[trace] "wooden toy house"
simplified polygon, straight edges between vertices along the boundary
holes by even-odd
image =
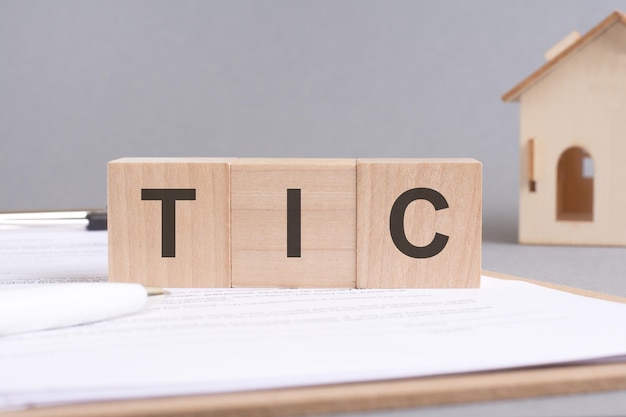
[[[573,32],[545,53],[546,63],[502,96],[504,102],[520,102],[520,150],[521,158],[519,237],[521,243],[589,245],[626,245],[626,15],[615,11],[583,36]]]

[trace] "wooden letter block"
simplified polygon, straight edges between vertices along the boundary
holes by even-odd
[[[137,282],[145,285],[165,287],[230,287],[230,191],[229,160],[205,158],[124,158],[108,163],[109,280],[120,282]]]
[[[328,159],[239,159],[231,165],[232,272],[232,287],[345,287],[354,288],[356,284],[356,160]]]
[[[480,162],[470,159],[359,159],[357,166],[357,288],[455,288],[478,287],[480,282],[481,254],[481,230],[482,168]]]
[[[170,158],[126,158],[109,162],[108,183],[109,276],[110,281],[133,282],[164,287],[232,287],[443,288],[479,287],[480,278],[481,234],[481,163],[467,159],[254,159]]]

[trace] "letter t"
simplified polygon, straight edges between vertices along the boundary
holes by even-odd
[[[196,189],[141,189],[141,200],[160,200],[162,203],[162,212],[161,216],[162,224],[162,257],[175,257],[175,245],[176,241],[175,237],[176,215],[176,200],[196,200]]]

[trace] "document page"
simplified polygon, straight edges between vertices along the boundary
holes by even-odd
[[[609,360],[626,354],[626,305],[573,295],[522,282],[482,277],[480,289],[441,290],[269,289],[172,289],[170,295],[137,313],[116,319],[63,329],[0,337],[0,410],[99,400],[224,392],[425,376],[584,361]],[[51,229],[3,230],[0,236],[0,290],[19,285],[107,280],[107,232],[89,232],[81,229]]]
[[[31,228],[0,230],[0,288],[4,285],[25,285],[45,283],[80,282],[95,282],[107,280],[107,231],[86,231],[84,226],[57,228]]]
[[[484,288],[451,290],[261,289],[172,289],[170,295],[135,314],[94,324],[0,338],[0,410],[85,401],[187,394],[213,393],[425,376],[573,362],[626,355],[626,305],[569,294],[526,283],[483,277]]]

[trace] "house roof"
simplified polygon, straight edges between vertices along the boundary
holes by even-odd
[[[502,101],[509,102],[517,101],[523,93],[537,81],[562,61],[566,57],[571,53],[594,39],[616,23],[626,24],[626,15],[618,11],[615,11],[581,37],[553,58],[548,61],[502,96]]]

